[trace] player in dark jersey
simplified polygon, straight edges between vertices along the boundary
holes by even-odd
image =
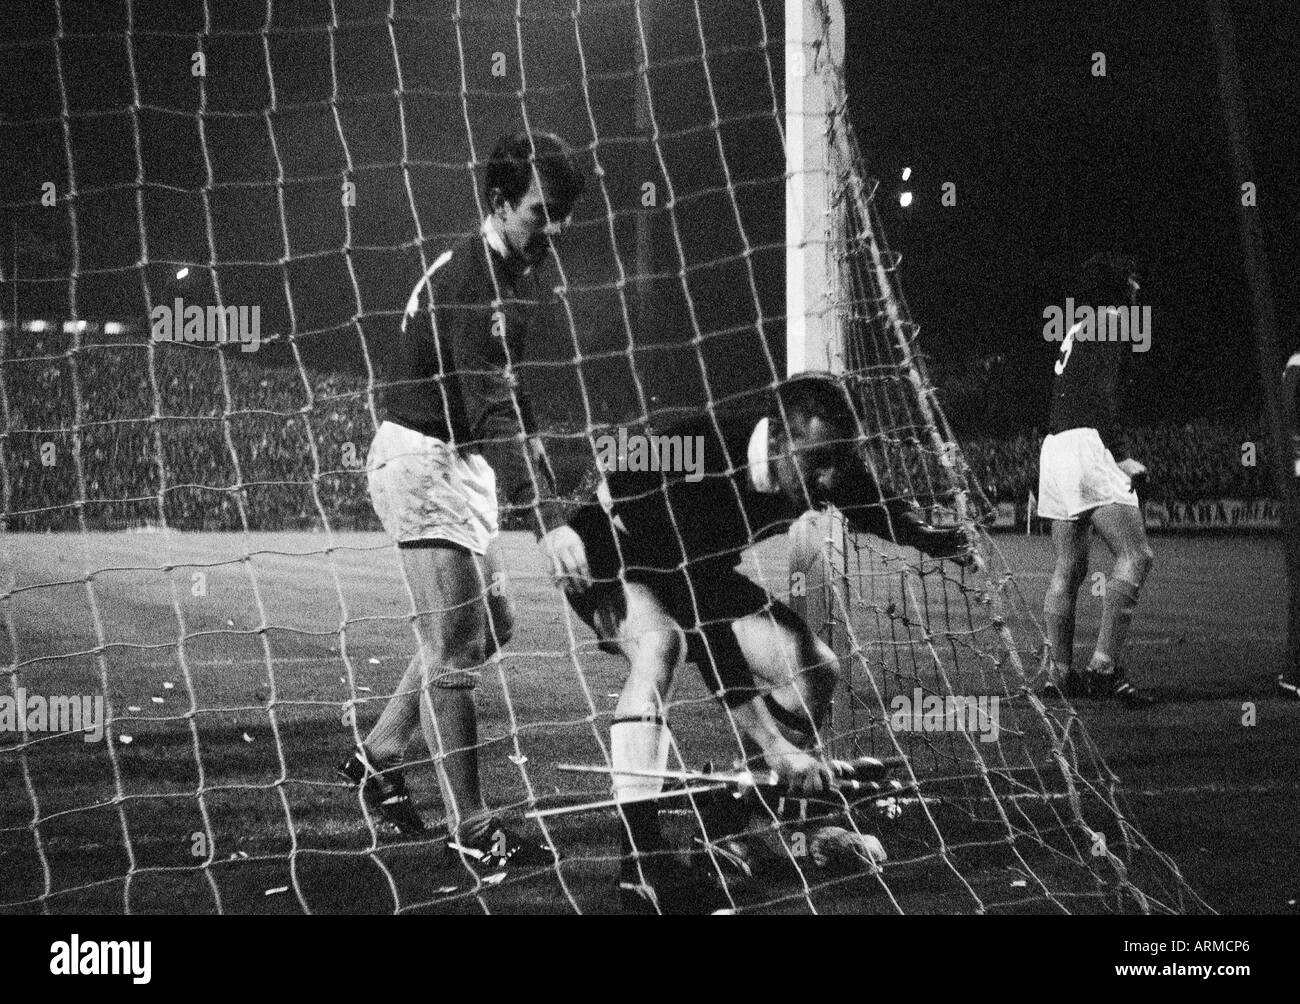
[[[663,782],[619,771],[663,770],[668,759],[667,709],[676,668],[682,660],[697,662],[711,690],[725,704],[749,760],[773,770],[792,793],[817,794],[831,784],[830,768],[815,749],[837,678],[836,656],[790,608],[735,569],[745,548],[786,529],[805,512],[831,505],[842,510],[851,528],[942,556],[962,555],[969,547],[963,532],[929,527],[907,501],[886,496],[865,462],[864,435],[844,383],[828,374],[804,374],[764,393],[754,408],[723,409],[675,425],[649,440],[664,450],[694,444],[695,471],[606,471],[600,500],[577,510],[570,523],[582,539],[589,575],[571,578],[565,589],[574,608],[603,639],[615,642],[632,664],[610,728],[614,787],[625,821],[622,885],[625,904],[635,909],[638,901],[666,912],[691,907],[675,900],[692,884],[664,872],[676,867],[663,857],[656,802]]]
[[[504,826],[486,807],[479,784],[476,713],[473,693],[478,669],[510,635],[514,618],[503,590],[495,588],[501,572],[496,553],[500,500],[531,511],[545,550],[557,568],[572,566],[581,543],[562,518],[553,498],[553,479],[516,369],[525,351],[538,298],[535,274],[568,221],[585,179],[571,153],[557,136],[523,132],[501,138],[488,163],[483,192],[491,211],[478,229],[439,254],[412,291],[386,365],[385,419],[372,444],[367,464],[372,504],[398,549],[414,604],[419,649],[375,727],[339,770],[360,788],[367,807],[409,835],[423,835],[426,826],[412,804],[399,764],[418,727],[434,757],[448,817],[449,847],[477,870],[554,863],[554,853]]]
[[[1044,441],[1040,458],[1039,515],[1051,520],[1055,565],[1044,600],[1044,614],[1051,653],[1053,682],[1048,686],[1074,696],[1113,697],[1132,708],[1152,704],[1151,695],[1132,686],[1121,664],[1123,644],[1139,594],[1153,561],[1135,488],[1146,474],[1145,467],[1130,455],[1118,406],[1133,345],[1099,336],[1117,313],[1135,304],[1139,286],[1133,261],[1115,256],[1095,256],[1084,265],[1080,285],[1080,302],[1096,309],[1096,330],[1091,338],[1081,338],[1083,322],[1073,325],[1065,334],[1055,363],[1050,434]],[[1077,674],[1072,665],[1076,594],[1087,573],[1090,530],[1096,529],[1116,559],[1105,588],[1100,628],[1095,650],[1085,670]]]

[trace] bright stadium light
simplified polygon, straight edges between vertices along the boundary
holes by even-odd
[[[104,333],[110,335],[115,335],[124,333],[125,328],[121,322],[109,321],[104,324],[103,329]]]
[[[902,174],[902,181],[906,182],[909,180],[913,170],[909,167],[904,167]]]
[[[177,271],[175,277],[178,280],[183,280],[188,276],[190,271],[188,267],[183,267]]]
[[[38,333],[46,331],[48,327],[47,321],[42,320],[27,321],[23,326],[26,331]]]
[[[899,200],[900,206],[905,208],[910,206],[913,200],[913,193],[909,191],[900,192]]]

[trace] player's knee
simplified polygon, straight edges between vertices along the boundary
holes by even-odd
[[[683,659],[686,646],[684,634],[679,628],[670,630],[657,628],[640,634],[633,639],[637,663],[675,668]]]
[[[435,676],[437,671],[456,671],[478,669],[485,661],[489,646],[481,624],[478,633],[459,632],[453,637],[447,639],[442,651],[439,663],[435,664]]]
[[[1077,582],[1067,575],[1055,573],[1050,577],[1044,600],[1044,612],[1049,615],[1062,616],[1069,616],[1073,613],[1078,585],[1082,582]]]
[[[629,673],[624,689],[627,707],[647,701],[657,701],[670,692],[676,672],[685,655],[685,638],[682,632],[657,629],[636,635],[620,637],[620,643],[630,662]],[[619,714],[623,713],[624,703],[621,699]]]
[[[1128,581],[1139,587],[1143,584],[1152,569],[1154,561],[1154,554],[1149,545],[1144,542],[1139,546],[1130,549],[1122,555],[1115,573],[1115,577]]]
[[[839,680],[839,661],[835,653],[825,642],[817,639],[812,652],[812,659],[804,666],[804,677],[810,688],[820,695],[829,696],[834,690]]]
[[[474,686],[478,670],[485,661],[483,639],[457,639],[442,639],[442,644],[429,644],[422,649],[423,665],[422,679],[425,685],[442,689],[460,689]]]

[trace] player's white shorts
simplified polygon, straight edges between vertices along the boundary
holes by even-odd
[[[482,556],[500,527],[495,472],[480,453],[463,454],[442,441],[396,423],[385,421],[379,428],[366,459],[371,503],[388,535],[398,542],[432,539],[447,540]]]
[[[1085,427],[1072,429],[1046,437],[1041,447],[1038,495],[1038,516],[1055,520],[1076,520],[1084,513],[1100,506],[1115,504],[1138,507],[1139,502],[1128,475],[1121,470],[1110,451],[1106,448],[1097,430]]]

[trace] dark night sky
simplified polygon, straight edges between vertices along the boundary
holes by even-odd
[[[1135,254],[1147,268],[1144,298],[1153,308],[1153,344],[1140,377],[1150,392],[1135,403],[1144,421],[1251,414],[1259,407],[1258,380],[1237,227],[1238,197],[1219,108],[1213,43],[1199,3],[904,3],[850,5],[850,91],[856,97],[855,118],[874,154],[872,168],[896,192],[899,168],[914,165],[919,203],[906,215],[889,201],[885,227],[904,257],[904,283],[927,350],[939,361],[1002,353],[1015,365],[1034,359],[1028,382],[1043,400],[1053,348],[1041,340],[1041,309],[1060,300],[1072,266],[1091,251],[1113,246]],[[1300,38],[1286,4],[1229,4],[1234,16],[1263,217],[1268,228],[1278,318],[1285,348],[1296,347],[1299,295],[1292,236],[1300,223],[1300,102],[1295,100]],[[939,207],[936,187],[947,179],[958,183],[958,207]],[[1095,79],[1087,70],[1094,50],[1107,54],[1107,77]]]
[[[1259,397],[1236,225],[1237,196],[1218,108],[1213,46],[1198,3],[848,2],[848,78],[854,118],[872,173],[883,179],[881,203],[890,244],[904,255],[903,286],[942,385],[990,354],[1005,358],[1012,408],[1024,423],[1042,419],[1052,349],[1041,337],[1043,307],[1063,301],[1071,269],[1094,249],[1118,245],[1144,260],[1155,325],[1140,418],[1147,421],[1253,416]],[[401,0],[395,30],[407,125],[402,129],[387,0],[339,0],[332,71],[328,1],[275,2],[268,56],[259,33],[268,7],[252,0],[209,0],[206,143],[199,142],[197,83],[188,70],[206,8],[196,1],[134,3],[140,112],[132,117],[123,0],[65,2],[64,64],[78,189],[81,317],[144,317],[136,174],[142,171],[150,298],[170,299],[170,261],[216,262],[224,300],[262,303],[265,326],[293,332],[312,364],[358,367],[362,334],[376,354],[420,267],[416,229],[400,164],[404,137],[426,257],[476,218],[460,87],[462,51],[477,155],[485,156],[496,134],[520,121],[513,0],[467,2],[458,45],[449,0]],[[696,401],[703,392],[693,326],[680,295],[681,241],[709,385],[716,397],[767,378],[768,367],[731,198],[723,182],[699,48],[704,37],[727,157],[776,365],[782,357],[781,157],[753,0],[705,3],[661,0],[643,6],[652,45],[652,84],[667,170],[678,198],[676,225],[662,205],[651,221],[655,296],[635,334],[637,372],[650,393]],[[566,0],[527,0],[523,50],[528,116],[588,148],[596,135],[605,184],[593,180],[562,258],[576,330],[560,319],[535,357],[556,418],[573,393],[575,337],[598,411],[629,401],[630,374],[611,241],[629,270],[635,267],[634,219],[642,180],[664,178],[634,123],[631,2],[583,3],[579,47]],[[41,180],[67,185],[51,2],[5,4],[0,40],[0,214],[21,233],[20,273],[20,314],[57,317],[67,310],[72,247],[65,202],[52,211],[35,206]],[[1232,2],[1284,348],[1293,348],[1300,295],[1289,238],[1299,223],[1300,104],[1285,83],[1296,75],[1297,29],[1282,30],[1289,4]],[[781,4],[764,0],[779,98]],[[918,203],[904,212],[894,202],[901,166],[913,166]],[[337,192],[344,176],[357,182],[358,207],[345,216]],[[212,295],[205,267],[182,292],[193,301]],[[507,79],[491,76],[491,52],[510,55]],[[941,182],[957,183],[958,207],[938,205]],[[1106,52],[1107,77],[1090,75],[1090,54]],[[205,208],[206,151],[215,181]],[[337,79],[339,123],[328,105]],[[283,214],[274,182],[284,169]],[[272,349],[248,365],[283,359]]]

